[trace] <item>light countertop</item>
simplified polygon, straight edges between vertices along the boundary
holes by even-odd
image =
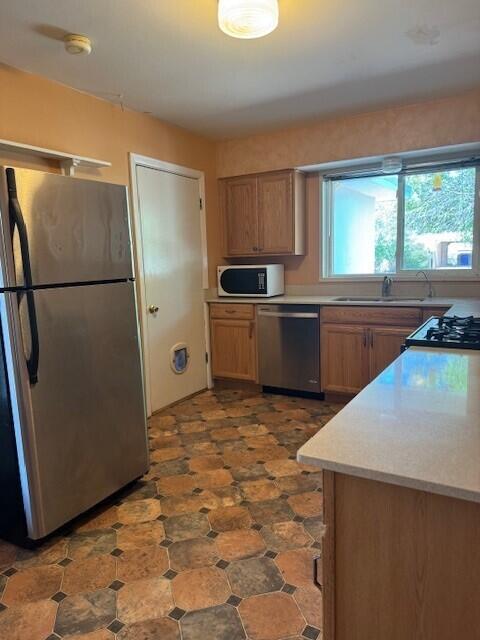
[[[468,298],[462,299],[434,297],[430,298],[426,297],[420,300],[413,298],[405,298],[401,300],[389,301],[356,300],[352,301],[338,300],[338,297],[347,297],[345,296],[309,296],[286,295],[267,298],[243,297],[224,297],[212,296],[206,299],[206,303],[267,304],[296,304],[326,306],[366,306],[409,307],[449,307],[449,314],[453,314],[461,316],[472,315],[480,316],[480,300]]]
[[[409,348],[346,406],[298,451],[298,460],[324,469],[459,498],[480,502],[480,351],[422,348]]]

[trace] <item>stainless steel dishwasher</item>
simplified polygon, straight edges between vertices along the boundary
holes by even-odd
[[[259,362],[259,381],[262,386],[320,393],[320,363],[319,328],[319,307],[307,305],[279,305],[269,304],[258,306],[258,340]]]

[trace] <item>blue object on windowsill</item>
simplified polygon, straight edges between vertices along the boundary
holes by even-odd
[[[457,266],[464,267],[471,267],[472,265],[472,256],[471,252],[462,252],[457,254]]]

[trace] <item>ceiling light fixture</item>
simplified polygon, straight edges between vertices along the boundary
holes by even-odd
[[[234,38],[249,39],[259,38],[267,35],[277,28],[279,20],[279,13],[278,0],[218,0],[218,21],[220,29],[226,34]]]
[[[90,54],[92,49],[91,42],[89,38],[85,36],[77,34],[69,34],[64,37],[64,42],[66,51],[70,54],[75,55]]]

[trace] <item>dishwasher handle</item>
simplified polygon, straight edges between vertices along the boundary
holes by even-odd
[[[281,312],[259,309],[258,314],[260,316],[268,317],[287,318],[310,319],[318,319],[320,314],[313,312]]]

